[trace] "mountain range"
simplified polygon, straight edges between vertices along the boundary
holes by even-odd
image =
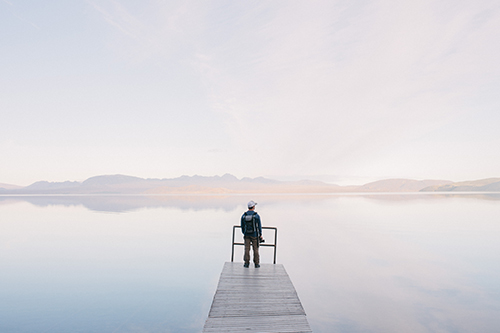
[[[89,178],[82,182],[73,181],[57,182],[39,181],[25,187],[0,183],[0,194],[159,194],[226,194],[249,193],[333,193],[356,192],[370,193],[377,192],[445,192],[469,191],[494,192],[500,191],[500,178],[493,178],[463,182],[454,182],[446,180],[387,179],[373,182],[358,186],[342,186],[312,180],[290,181],[279,181],[262,177],[241,179],[229,174],[221,176],[183,176],[176,178],[148,179],[124,175],[102,175]]]

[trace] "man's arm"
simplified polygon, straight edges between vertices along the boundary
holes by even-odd
[[[259,232],[259,236],[262,236],[262,228],[260,216],[257,213],[257,215],[256,218],[257,216],[258,226]]]
[[[244,218],[245,214],[243,214],[241,218],[240,224],[241,226],[241,230],[244,235],[245,233],[245,227]]]

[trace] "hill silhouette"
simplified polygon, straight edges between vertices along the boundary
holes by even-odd
[[[386,179],[365,184],[361,186],[342,186],[312,180],[290,181],[280,181],[262,177],[252,178],[247,177],[240,179],[230,174],[226,174],[222,176],[183,176],[175,178],[142,178],[118,174],[116,175],[102,175],[91,177],[82,182],[72,181],[57,182],[39,181],[25,187],[19,187],[13,186],[0,188],[0,193],[5,194],[146,194],[150,195],[173,194],[223,194],[256,193],[282,194],[291,193],[338,193],[359,192],[363,193],[382,192],[438,192],[461,191],[489,191],[493,192],[500,191],[500,178],[493,178],[457,183],[447,180]]]
[[[443,180],[424,180],[420,181],[408,179],[387,179],[369,183],[359,187],[356,191],[365,192],[416,192],[421,190],[427,187],[434,186],[439,186],[453,183],[451,181]]]
[[[22,188],[22,186],[14,185],[10,184],[0,183],[0,190],[5,190],[18,189]]]
[[[427,187],[420,190],[423,192],[472,192],[470,191],[479,192],[495,192],[500,191],[500,178],[486,178],[488,179],[474,180],[470,181],[458,182],[442,185],[436,185]]]

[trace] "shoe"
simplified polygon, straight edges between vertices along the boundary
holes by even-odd
[[[260,266],[260,264],[255,264],[255,268],[259,268]]]
[[[245,263],[244,266],[246,268],[250,267],[249,266],[249,263]]]

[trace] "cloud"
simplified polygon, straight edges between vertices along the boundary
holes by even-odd
[[[480,6],[450,2],[437,4],[431,1],[398,3],[381,1],[364,4],[325,1],[313,3],[287,2],[265,8],[270,13],[265,21],[248,19],[247,11],[239,11],[228,23],[238,35],[220,41],[197,56],[207,86],[211,87],[213,108],[226,114],[228,127],[232,129],[234,139],[242,146],[253,141],[273,168],[295,173],[314,172],[329,173],[342,166],[343,172],[357,164],[362,164],[375,157],[380,150],[396,141],[411,141],[446,124],[458,115],[474,111],[465,105],[484,87],[495,83],[492,73],[499,73],[499,65],[493,60],[500,56],[495,36],[499,20],[498,6],[484,1]],[[258,12],[264,9],[255,4],[249,12]]]
[[[43,37],[34,76],[27,75],[18,86],[10,84],[20,79],[14,76],[4,78],[15,120],[29,113],[32,127],[12,128],[10,136],[46,146],[50,142],[53,154],[68,162],[64,169],[79,168],[84,175],[99,167],[75,163],[67,151],[83,149],[106,165],[106,172],[126,172],[146,177],[172,177],[182,174],[223,174],[227,172],[240,176],[346,175],[375,178],[390,176],[424,178],[470,179],[492,176],[463,158],[468,155],[493,167],[500,166],[500,158],[479,147],[500,148],[495,129],[499,127],[498,106],[500,41],[497,36],[500,26],[500,8],[496,1],[461,2],[424,0],[416,2],[372,1],[331,1],[219,2],[169,1],[121,2],[116,0],[86,1],[89,11],[81,18],[81,10],[72,11],[71,26],[65,26],[70,19],[50,21],[58,25],[57,33]],[[14,74],[27,69],[33,58],[16,55],[11,67]],[[69,66],[57,67],[62,77],[55,78],[39,69],[51,68],[55,54]],[[36,12],[41,21],[57,12],[59,5]],[[54,125],[46,115],[57,113],[60,121]],[[120,152],[120,159],[108,157],[113,149]],[[132,169],[122,170],[131,158],[135,161]],[[14,169],[23,159],[18,157],[11,165]],[[75,38],[68,32],[79,34],[83,39]],[[74,56],[63,57],[70,50]]]
[[[39,27],[34,23],[21,16],[16,14],[13,10],[14,6],[14,4],[9,1],[5,0],[3,0],[5,3],[13,7],[11,9],[10,7],[11,14],[15,17],[21,21],[22,21],[29,24],[33,27],[38,30],[41,30],[40,27]]]
[[[120,14],[115,16],[108,11],[103,8],[92,1],[87,1],[92,7],[100,13],[105,21],[129,37],[135,38],[137,34],[133,26],[137,26],[137,21],[131,15],[126,12],[120,4],[114,1],[107,2],[115,8],[114,12]]]
[[[202,5],[191,2],[157,3],[140,9],[143,13],[132,15],[133,10],[110,0],[101,5],[92,4],[105,20],[125,36],[119,49],[137,61],[156,60],[159,66],[173,62],[191,65],[198,74],[213,112],[223,119],[225,130],[231,137],[231,147],[222,147],[233,159],[242,160],[238,149],[252,145],[257,159],[266,162],[255,166],[256,174],[315,174],[345,173],[353,168],[384,169],[383,165],[394,162],[384,156],[384,161],[378,162],[394,144],[404,142],[410,150],[421,150],[417,139],[448,124],[455,118],[474,111],[469,105],[480,96],[498,106],[498,99],[491,94],[484,96],[485,87],[499,86],[496,78],[500,68],[496,60],[500,52],[496,36],[500,22],[498,4],[486,1],[473,4],[449,1],[437,3],[433,1],[406,2],[378,1],[367,3],[334,1],[255,3],[225,2],[219,6]]]
[[[197,9],[204,8],[199,3],[196,7],[191,1],[174,1],[166,3],[156,1],[144,3],[136,7],[126,6],[120,2],[113,0],[109,0],[97,3],[89,0],[87,1],[106,22],[117,30],[118,34],[110,34],[110,45],[117,50],[117,54],[125,55],[129,61],[138,62],[155,61],[157,66],[161,66],[168,59],[173,59],[172,54],[183,54],[185,45],[189,45],[189,32],[197,27]]]

